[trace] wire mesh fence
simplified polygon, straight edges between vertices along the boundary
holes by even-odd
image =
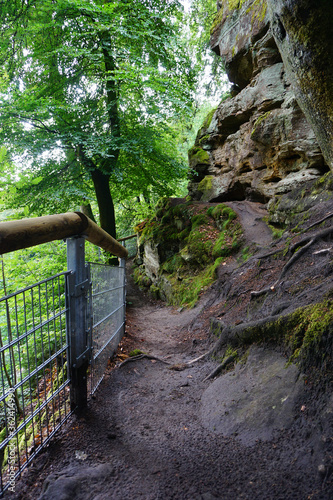
[[[30,220],[0,222],[0,249],[2,254],[65,238],[67,243],[67,272],[61,273],[0,298],[0,497],[7,490],[15,491],[15,480],[75,410],[80,411],[87,405],[87,372],[90,363],[93,392],[102,378],[108,359],[116,349],[124,330],[125,312],[125,277],[124,260],[128,255],[127,250],[117,241],[103,231],[87,217],[79,213],[67,213],[34,218]],[[93,297],[90,269],[85,263],[85,240],[122,259],[119,269],[96,265],[92,266],[95,293]],[[3,266],[3,287],[6,295],[5,277]]]
[[[93,394],[102,380],[109,360],[116,350],[124,332],[125,322],[125,288],[126,284],[124,259],[118,268],[100,264],[84,264],[84,246],[80,238],[67,239],[67,256],[70,270],[56,275],[4,297],[0,299],[0,496],[7,490],[11,489],[22,472],[76,409],[86,402],[87,390]],[[87,388],[87,369],[90,363],[90,389]]]
[[[131,258],[135,257],[137,253],[137,237],[136,235],[124,241],[123,242],[124,247],[127,249],[128,253],[128,257]]]
[[[108,361],[115,351],[124,333],[125,321],[125,306],[126,302],[125,291],[125,267],[112,267],[105,265],[90,263],[90,273],[92,284],[92,299],[91,303],[93,323],[92,328],[92,353],[90,377],[91,384],[90,389],[91,394],[93,394],[102,380]]]
[[[0,472],[0,494],[10,488],[22,471],[34,458],[71,414],[69,399],[69,379],[67,373],[67,352],[66,327],[67,301],[66,294],[68,273],[61,273],[0,299]]]

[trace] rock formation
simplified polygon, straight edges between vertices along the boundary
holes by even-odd
[[[332,44],[333,30],[332,24],[333,4],[330,0],[319,2],[315,0],[267,0],[272,31],[286,68],[287,73],[292,80],[297,100],[313,128],[327,163],[333,171],[333,48]]]
[[[209,201],[228,201],[248,199],[254,201],[267,202],[275,196],[288,192],[292,189],[320,176],[330,169],[325,161],[312,128],[296,101],[296,97],[271,30],[265,0],[225,0],[218,3],[220,7],[211,32],[211,47],[222,58],[230,81],[233,85],[230,97],[221,103],[215,111],[208,116],[198,133],[194,147],[189,152],[190,179],[189,194],[194,200]]]

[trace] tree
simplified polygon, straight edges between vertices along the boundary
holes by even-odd
[[[161,188],[171,179],[183,175],[184,167],[176,156],[170,125],[174,117],[189,110],[193,74],[185,49],[179,42],[177,35],[181,14],[181,6],[177,0],[123,0],[119,1],[97,0],[15,0],[0,4],[1,33],[0,52],[2,71],[0,82],[1,127],[0,132],[1,143],[6,145],[10,158],[18,157],[25,163],[15,195],[15,201],[28,202],[34,211],[47,207],[49,211],[72,204],[75,198],[78,205],[94,193],[98,204],[100,224],[109,234],[116,236],[112,186],[123,185],[140,187],[142,193],[152,185]]]
[[[191,52],[191,57],[195,64],[195,71],[199,82],[199,96],[197,94],[198,108],[201,108],[203,100],[216,104],[220,101],[219,100],[229,85],[221,58],[211,50],[210,43],[210,33],[217,11],[217,4],[216,0],[195,0],[190,3],[188,18],[188,31],[189,45]]]

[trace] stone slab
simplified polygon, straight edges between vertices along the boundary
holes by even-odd
[[[201,401],[201,418],[203,425],[211,431],[227,436],[234,436],[244,444],[248,446],[254,445],[257,440],[272,440],[276,432],[290,427],[294,420],[295,410],[299,410],[301,396],[304,390],[304,383],[297,367],[292,364],[286,367],[286,359],[275,351],[258,347],[253,345],[249,351],[248,359],[245,365],[238,363],[235,369],[216,379],[204,392]]]

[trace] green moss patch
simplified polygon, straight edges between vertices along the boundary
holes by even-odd
[[[141,350],[137,348],[133,350],[129,353],[129,357],[134,357],[145,353]]]
[[[213,283],[216,278],[216,269],[227,257],[235,253],[242,247],[242,229],[236,219],[236,213],[230,208],[223,204],[211,207],[207,205],[183,203],[174,205],[165,203],[159,206],[154,216],[140,225],[141,235],[139,239],[141,243],[150,240],[152,244],[161,249],[159,253],[161,260],[159,275],[154,283],[146,276],[144,266],[137,267],[134,272],[134,279],[139,285],[149,288],[151,294],[156,298],[167,296],[169,302],[174,305],[186,305],[191,307],[195,304],[203,290]],[[162,289],[167,281],[170,291],[166,295]]]
[[[216,271],[218,267],[223,261],[223,259],[219,258],[211,265],[194,274],[187,273],[179,282],[179,277],[174,273],[168,276],[168,278],[172,285],[173,291],[172,297],[169,301],[171,305],[182,305],[191,308],[195,306],[200,296],[216,279]]]
[[[333,331],[333,303],[330,299],[326,301],[299,309],[295,311],[288,322],[290,324],[289,331],[285,336],[285,340],[292,353],[290,359],[292,361],[299,361],[305,368],[309,365],[321,365],[326,362],[329,354],[323,346],[328,337],[332,337]]]
[[[140,266],[136,268],[135,268],[133,272],[133,275],[135,283],[139,285],[140,288],[145,288],[150,286],[152,282],[150,278],[145,274],[144,270],[144,266]]]
[[[196,189],[202,193],[203,193],[207,192],[211,190],[213,186],[212,182],[214,177],[212,176],[207,176],[203,178]]]
[[[189,161],[192,163],[199,164],[209,164],[209,153],[205,150],[202,148],[198,146],[193,146],[188,152]]]
[[[208,129],[210,125],[215,112],[216,112],[217,108],[213,108],[207,115],[201,127],[201,129]]]
[[[260,344],[273,342],[284,346],[290,362],[296,362],[302,371],[309,372],[317,371],[333,377],[332,363],[333,354],[332,350],[333,340],[333,302],[330,298],[322,302],[299,308],[287,316],[283,316],[270,321],[261,320],[254,324],[245,325],[241,328],[235,326],[235,331],[228,340],[232,345],[245,347],[254,343]],[[212,328],[215,333],[223,331],[224,325],[213,319]]]

